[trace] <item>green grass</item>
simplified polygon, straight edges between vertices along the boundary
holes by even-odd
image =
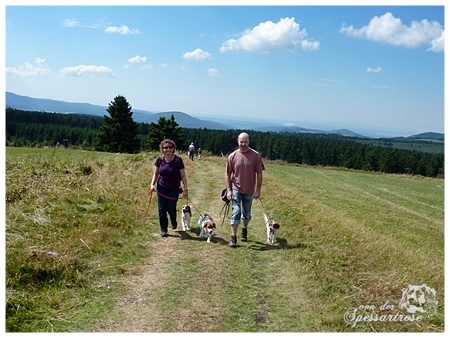
[[[220,193],[224,186],[225,158],[206,156],[200,161],[184,158],[189,185],[190,201],[194,211],[191,231],[172,230],[169,238],[160,238],[155,195],[151,201],[148,192],[156,152],[131,155],[102,153],[68,149],[44,149],[6,148],[6,332],[403,332],[444,332],[444,180],[391,175],[326,168],[266,163],[261,202],[255,199],[248,243],[238,241],[238,249],[229,248],[230,229],[228,219],[222,224]],[[372,304],[376,310],[361,310],[361,314],[387,314],[379,308],[387,302],[397,307],[404,287],[425,284],[437,290],[438,313],[423,321],[407,322],[364,322],[353,326],[343,320],[346,310]],[[217,227],[213,244],[198,240],[197,221],[200,213],[208,213],[215,219]],[[277,244],[266,244],[263,212],[281,223]]]
[[[434,139],[409,139],[403,140],[400,138],[396,138],[392,139],[363,139],[359,141],[370,144],[374,146],[380,146],[392,148],[408,150],[424,152],[435,154],[443,154],[444,152],[445,143],[443,141]]]

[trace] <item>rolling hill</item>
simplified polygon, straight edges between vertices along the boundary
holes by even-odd
[[[440,141],[444,142],[445,141],[444,134],[432,132],[425,132],[427,133],[423,133],[415,135],[409,136],[408,139],[421,140],[425,140],[429,141],[432,140],[436,141]]]
[[[49,99],[32,98],[15,94],[10,92],[6,92],[6,107],[24,110],[49,112],[69,114],[84,114],[98,116],[103,116],[107,114],[106,106],[93,105],[88,103],[78,103],[61,101]],[[193,117],[185,113],[173,111],[156,113],[142,110],[132,109],[134,120],[139,123],[148,123],[157,122],[160,117],[170,118],[173,114],[178,124],[182,127],[189,128],[227,129],[231,129],[231,127],[225,124],[212,121],[202,120]]]
[[[172,114],[180,126],[186,128],[202,128],[223,130],[232,129],[278,132],[299,133],[334,134],[348,137],[363,138],[372,138],[354,132],[347,129],[343,129],[327,131],[316,129],[311,129],[290,125],[277,125],[273,123],[258,121],[259,125],[256,125],[254,120],[243,120],[235,121],[223,119],[212,119],[214,120],[196,118],[186,113],[178,111],[156,112],[134,109],[132,110],[134,120],[139,123],[156,123],[160,117],[171,118]],[[6,92],[6,107],[23,110],[50,112],[68,114],[72,113],[77,114],[84,114],[98,116],[104,116],[107,112],[107,106],[103,106],[84,103],[67,102],[49,99],[35,98],[20,95],[10,92]],[[444,141],[444,134],[438,133],[428,132],[410,136],[407,139],[418,140],[428,140]]]
[[[249,120],[231,121],[225,120],[215,121],[204,119],[195,118],[188,114],[179,111],[153,112],[142,110],[133,109],[133,117],[136,122],[141,123],[148,123],[157,122],[160,117],[171,118],[172,114],[180,126],[186,128],[202,128],[223,130],[232,129],[244,129],[260,131],[303,133],[330,133],[356,137],[365,137],[348,130],[326,131],[314,129],[310,129],[294,126],[277,125],[272,123],[266,123],[258,120],[259,125],[255,125],[255,120]],[[100,116],[107,114],[107,106],[94,105],[87,103],[78,103],[61,101],[49,99],[35,98],[20,95],[10,92],[6,92],[6,107],[23,110],[62,113],[68,114],[70,113]]]

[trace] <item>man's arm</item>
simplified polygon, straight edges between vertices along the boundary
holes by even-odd
[[[255,189],[254,197],[255,199],[260,198],[261,192],[262,182],[263,178],[262,171],[261,173],[257,173],[256,180],[256,191]]]

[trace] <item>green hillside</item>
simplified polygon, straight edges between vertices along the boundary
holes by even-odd
[[[440,141],[444,142],[444,134],[431,132],[426,132],[428,133],[423,133],[415,135],[408,137],[409,139],[426,140],[433,140]]]
[[[324,166],[341,167],[351,169],[389,173],[419,175],[431,177],[444,177],[444,143],[402,139],[398,141],[391,139],[367,139],[341,136],[333,134],[283,133],[252,131],[252,144],[265,159],[284,161],[290,163]],[[90,117],[86,115],[49,113],[22,111],[7,108],[6,113],[6,145],[17,147],[53,147],[58,144],[63,144],[80,149],[93,150],[98,131],[104,120],[99,117]],[[178,141],[177,148],[181,151],[187,151],[187,147],[191,142],[214,155],[228,154],[236,148],[235,141],[238,130],[223,130],[199,128],[182,128],[183,138]],[[149,124],[140,123],[137,131],[141,150],[149,149]]]
[[[255,199],[247,243],[238,241],[238,248],[229,248],[230,231],[229,222],[223,219],[220,193],[224,186],[225,157],[206,156],[200,160],[189,161],[183,154],[189,186],[189,200],[178,200],[179,207],[186,202],[193,206],[192,231],[171,230],[168,238],[160,238],[155,197],[148,193],[156,152],[131,155],[92,152],[72,149],[39,149],[6,147],[6,179],[5,280],[6,332],[329,332],[444,332],[444,179],[391,175],[339,169],[290,165],[266,161],[261,201]],[[437,308],[424,308],[425,313],[412,314],[399,306],[404,288],[423,284],[436,291]],[[217,226],[212,243],[199,240],[197,221],[201,213],[208,213],[215,219]],[[267,244],[263,211],[281,224],[277,244]]]

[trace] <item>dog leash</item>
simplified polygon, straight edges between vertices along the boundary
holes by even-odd
[[[229,212],[229,210],[231,202],[232,201],[227,198],[227,189],[223,189],[221,194],[221,198],[223,202],[224,200],[224,204],[219,214],[219,218],[223,211],[224,212],[222,222],[222,227],[226,216]]]
[[[219,218],[221,214],[224,210],[222,222],[221,226],[222,224],[222,227],[225,219],[225,216],[229,213],[230,203],[224,203],[224,205],[221,210],[219,214]]]
[[[197,212],[198,212],[201,217],[202,215],[199,211],[195,205],[189,197],[186,197],[186,198],[188,202],[188,203],[192,204],[192,205]]]
[[[149,200],[145,214],[142,220],[142,223],[145,223],[145,219],[147,218],[149,211],[152,199],[153,192],[151,189],[149,192],[150,198],[149,196]],[[177,200],[180,198],[173,198],[165,195],[155,190],[159,195],[165,198],[173,200]],[[188,199],[188,197],[185,198]]]
[[[145,214],[142,220],[143,225],[145,223],[145,219],[147,218],[151,203],[153,193],[154,192],[150,190],[149,192],[150,198],[149,196],[149,200]]]
[[[177,198],[170,197],[165,195],[161,193],[156,190],[157,194],[167,199],[173,200],[177,200],[175,201],[179,200],[178,196]]]
[[[263,213],[265,209],[263,202],[261,198],[259,198],[260,201],[263,209]]]
[[[265,208],[263,202],[261,198],[259,198],[260,201],[263,209],[263,213],[266,213],[266,215],[268,214],[265,212]],[[270,218],[269,219],[271,218],[268,216],[266,216]]]

